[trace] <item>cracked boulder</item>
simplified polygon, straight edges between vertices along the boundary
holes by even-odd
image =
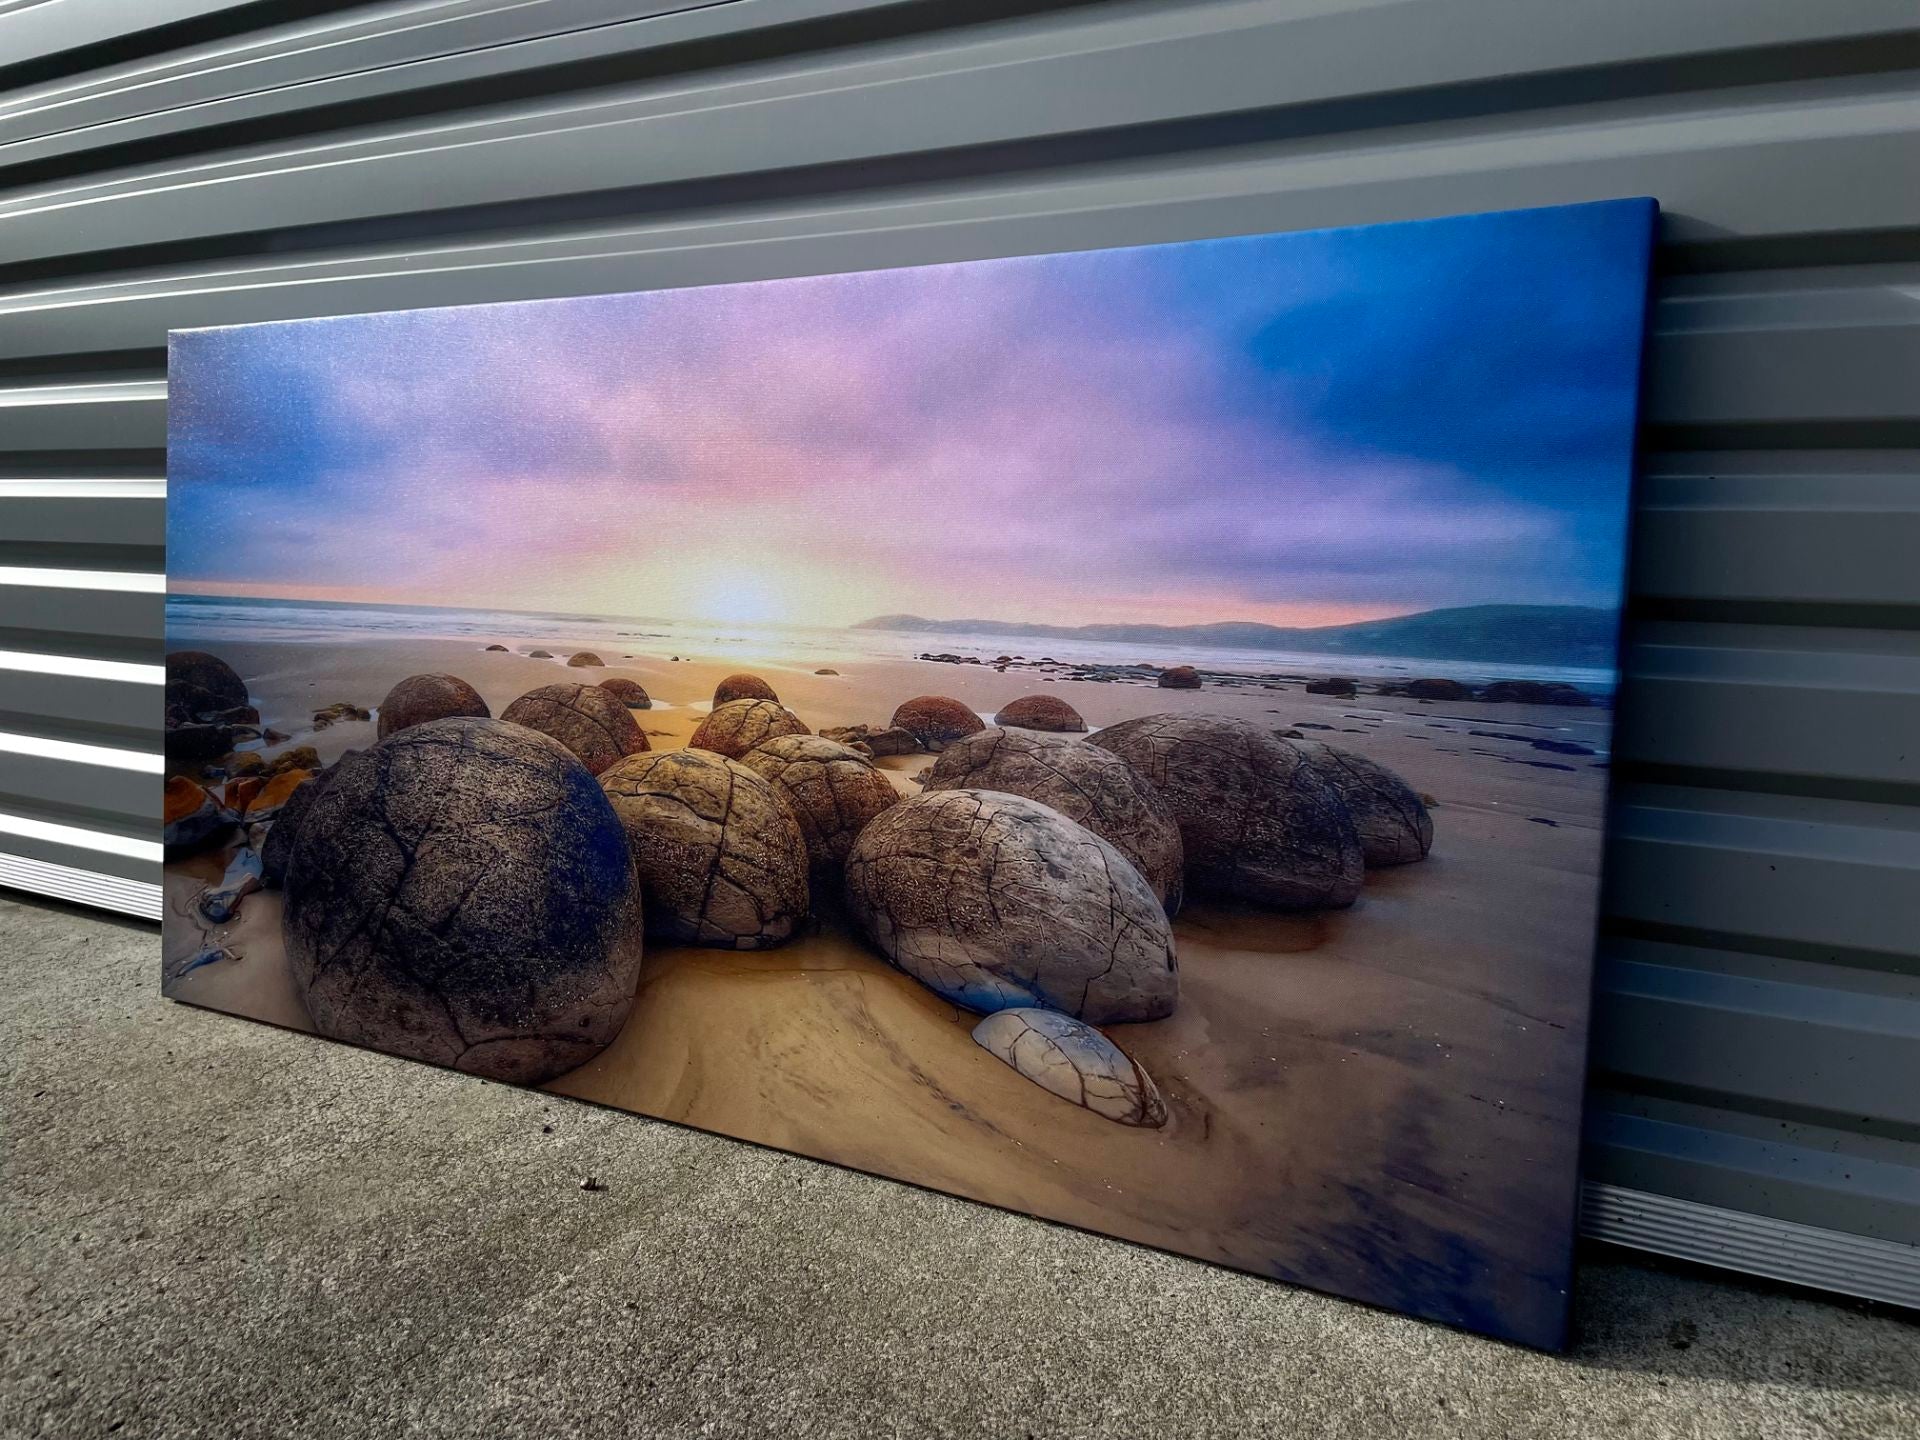
[[[651,709],[652,703],[649,694],[638,682],[622,677],[614,677],[599,682],[599,688],[605,690],[630,709]]]
[[[1057,697],[1046,695],[1033,695],[1019,698],[1000,709],[994,717],[994,725],[1042,731],[1081,733],[1087,729],[1084,719],[1073,707]]]
[[[646,897],[649,933],[696,945],[745,950],[768,948],[791,938],[804,921],[809,909],[808,853],[799,822],[771,784],[745,765],[708,751],[689,749],[629,757],[599,777],[621,825]]]
[[[378,707],[378,739],[385,739],[406,728],[437,719],[460,716],[490,718],[491,712],[485,701],[470,684],[454,676],[438,674],[420,674],[403,679],[389,691]]]
[[[986,728],[979,715],[961,701],[949,697],[926,695],[906,701],[895,710],[890,722],[890,727],[906,730],[926,750],[937,752],[950,743]]]
[[[633,1003],[642,955],[642,903],[618,817],[579,759],[546,736],[495,719],[449,718],[415,726],[337,764],[298,821],[285,874],[284,926],[293,978],[317,1030],[336,1039],[513,1083],[538,1084],[582,1064],[616,1037]]]
[[[1029,1005],[1056,1010],[1096,1023],[1158,1019],[1172,1012],[1179,992],[1174,943],[1166,914],[1146,881],[1118,849],[1056,810],[1025,797],[976,789],[928,791],[891,807],[860,832],[846,862],[845,894],[851,916],[887,960],[958,1006],[986,1013]]]
[[[714,753],[730,759],[737,759],[761,743],[781,736],[810,734],[808,727],[777,701],[762,699],[737,699],[718,706],[705,717],[689,739],[689,747]]]
[[[973,1029],[972,1038],[981,1047],[1048,1091],[1120,1124],[1154,1128],[1165,1125],[1168,1113],[1159,1091],[1145,1071],[1098,1030],[1080,1020],[1045,1009],[1011,1008],[989,1015]]]
[[[312,804],[338,770],[338,766],[313,774],[309,780],[296,786],[284,801],[268,827],[266,835],[260,847],[262,882],[267,889],[278,889],[283,885],[288,862],[300,826]]]
[[[736,700],[747,699],[757,699],[778,702],[777,694],[768,682],[756,675],[744,672],[729,675],[718,683],[711,703],[716,708]]]
[[[1376,868],[1416,862],[1426,857],[1433,840],[1433,822],[1424,803],[1397,773],[1361,754],[1319,742],[1302,740],[1293,745],[1341,797],[1353,819],[1366,866]]]
[[[927,790],[979,789],[1020,795],[1047,805],[1111,843],[1139,870],[1169,915],[1177,912],[1182,898],[1184,854],[1178,825],[1166,801],[1120,756],[1079,739],[991,728],[950,745],[922,779]]]
[[[1224,716],[1159,714],[1142,717],[1102,729],[1087,742],[1122,756],[1166,799],[1181,832],[1188,890],[1227,896],[1278,909],[1342,908],[1357,899],[1364,873],[1363,855],[1352,817],[1337,793],[1294,746],[1250,722]]]
[[[845,745],[815,735],[789,735],[766,740],[742,756],[739,762],[769,781],[788,804],[799,823],[815,876],[836,875],[861,829],[901,798],[890,781],[863,755]]]
[[[518,698],[502,712],[501,719],[539,732],[559,742],[583,763],[596,776],[626,756],[650,750],[649,742],[621,700],[598,686],[561,683],[541,687]]]

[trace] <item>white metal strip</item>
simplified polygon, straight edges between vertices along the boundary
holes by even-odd
[[[110,876],[35,859],[0,853],[0,886],[41,894],[155,921],[162,917],[162,888],[158,884]]]
[[[0,480],[0,499],[42,499],[65,498],[100,499],[165,499],[167,482],[163,479],[99,479],[65,478],[61,479],[24,479]]]
[[[0,754],[11,753],[83,764],[90,764],[160,775],[164,769],[164,756],[157,752],[149,752],[0,731]]]
[[[162,573],[99,571],[17,566],[0,566],[0,586],[8,585],[157,594],[165,594],[167,577]]]
[[[159,862],[165,857],[160,840],[147,840],[0,812],[0,835],[13,834],[28,838],[137,859]]]
[[[84,657],[0,650],[0,668],[34,673],[158,685],[165,684],[165,670],[163,665],[103,660]]]

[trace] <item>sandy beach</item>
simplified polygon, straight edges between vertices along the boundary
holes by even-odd
[[[1606,782],[1607,710],[1306,694],[1294,680],[1165,691],[1143,681],[1050,680],[1033,671],[820,653],[807,664],[752,664],[811,728],[885,722],[902,699],[948,694],[986,715],[1020,694],[1059,694],[1096,727],[1156,711],[1225,713],[1350,747],[1395,769],[1434,800],[1435,846],[1425,863],[1372,872],[1352,909],[1293,916],[1191,898],[1175,922],[1183,992],[1171,1018],[1108,1032],[1161,1086],[1171,1117],[1163,1129],[1123,1127],[1050,1095],[972,1043],[973,1017],[887,965],[825,904],[808,935],[770,952],[738,953],[649,942],[637,1004],[616,1042],[549,1090],[807,1154],[1233,1266],[1508,1335],[1550,1334],[1561,1310],[1583,1077],[1588,970]],[[481,692],[494,714],[537,685],[624,676],[645,685],[656,708],[634,712],[655,750],[682,747],[739,656],[627,656],[598,644],[606,669],[566,668],[567,647],[498,637],[507,654],[468,641],[200,642],[236,667],[267,724],[330,760],[374,741],[374,721],[312,729],[311,712],[339,700],[374,708],[394,681],[421,671],[457,674]],[[183,1001],[308,1029],[279,940],[279,896],[256,893],[218,939],[233,957],[178,972],[200,940],[195,926],[168,927],[167,994]],[[221,862],[204,856],[168,864],[169,914],[183,915]],[[905,795],[931,755],[880,761]],[[1538,738],[1599,753],[1537,749]]]

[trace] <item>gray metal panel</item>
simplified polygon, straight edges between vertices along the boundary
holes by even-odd
[[[1589,1228],[1635,1243],[1890,1298],[1917,1293],[1909,1246],[1920,1241],[1920,1126],[1907,1078],[1920,1071],[1920,566],[1920,90],[1920,18],[1908,0],[1637,0],[1559,7],[1514,0],[1220,0],[1087,4],[743,0],[695,9],[606,0],[527,7],[512,0],[386,0],[291,25],[228,36],[0,96],[0,474],[67,480],[150,473],[164,433],[163,345],[168,328],[692,284],[1651,194],[1664,204],[1627,671],[1594,1057]],[[0,583],[0,734],[152,752],[159,696],[150,668],[159,596]],[[152,876],[152,859],[73,843],[84,819],[110,848],[152,829],[148,776],[115,791],[99,763],[0,752],[0,830],[16,883],[56,889],[77,875]],[[151,564],[151,503],[11,497],[0,481],[0,566],[135,570]],[[0,54],[26,33],[0,8]]]

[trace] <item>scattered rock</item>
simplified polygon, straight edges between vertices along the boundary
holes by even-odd
[[[1508,680],[1494,682],[1485,687],[1480,696],[1483,701],[1498,703],[1514,703],[1582,707],[1592,705],[1591,697],[1571,685],[1546,682]]]
[[[569,667],[577,668],[604,667],[605,663],[600,656],[590,651],[583,651],[574,653],[566,662]]]
[[[313,777],[313,772],[300,769],[287,769],[267,778],[250,798],[248,805],[242,814],[247,824],[254,824],[274,820],[295,793]]]
[[[738,762],[704,750],[690,749],[629,757],[602,774],[601,783],[622,826],[646,900],[648,933],[693,944],[746,950],[768,948],[791,938],[809,912],[808,852],[799,821],[770,783]]]
[[[1440,678],[1420,678],[1408,682],[1403,691],[1409,697],[1421,700],[1452,701],[1473,699],[1473,691],[1469,686],[1450,679]]]
[[[815,877],[837,875],[860,829],[900,799],[893,785],[865,756],[845,745],[814,735],[786,735],[765,740],[741,756],[739,762],[766,779],[789,805],[799,823]]]
[[[1309,681],[1303,686],[1305,693],[1343,698],[1353,698],[1357,692],[1356,682],[1352,678],[1335,677]]]
[[[175,776],[166,782],[163,799],[163,843],[167,850],[183,852],[200,846],[235,823],[234,816],[200,785],[182,776]]]
[[[538,688],[518,698],[502,712],[501,720],[540,732],[558,741],[583,762],[591,774],[598,775],[626,756],[651,749],[627,707],[610,692],[597,686],[562,683]]]
[[[1385,867],[1424,860],[1432,844],[1433,822],[1420,798],[1395,771],[1364,756],[1320,742],[1303,740],[1294,745],[1319,775],[1329,783],[1349,809],[1367,867]]]
[[[529,658],[544,659],[550,659],[555,657],[551,653],[542,649],[536,649],[528,652]]]
[[[997,726],[1052,732],[1086,732],[1086,722],[1072,706],[1054,696],[1034,695],[1014,700],[997,712],[994,719]]]
[[[1180,665],[1161,671],[1157,683],[1159,688],[1180,689],[1198,689],[1202,687],[1201,677],[1194,667],[1187,665]]]
[[[284,750],[265,763],[260,773],[269,777],[275,776],[291,770],[316,770],[321,767],[317,749],[311,745],[301,745]]]
[[[845,895],[851,916],[887,960],[954,1003],[983,1013],[1028,1005],[1058,1010],[1094,1023],[1159,1019],[1173,1011],[1179,987],[1172,932],[1157,897],[1131,863],[1109,843],[1046,805],[1012,794],[960,789],[923,792],[888,809],[861,831],[847,859]]]
[[[829,728],[820,732],[823,737],[856,748],[864,748],[874,756],[879,757],[915,753],[920,750],[920,743],[911,733],[898,727],[882,728],[863,724],[853,726]]]
[[[814,671],[815,675],[830,676],[837,676],[841,673],[835,669],[829,668],[821,668]]]
[[[341,762],[300,820],[285,874],[285,930],[293,979],[319,1032],[335,1038],[513,1083],[538,1084],[585,1062],[616,1037],[632,1005],[642,957],[641,901],[619,822],[604,794],[578,759],[553,739],[506,721],[464,717],[422,723]]]
[[[1223,716],[1162,714],[1136,718],[1102,730],[1087,742],[1118,753],[1166,798],[1181,831],[1188,887],[1283,909],[1347,906],[1357,898],[1364,874],[1363,856],[1352,818],[1345,805],[1294,746],[1246,721]]]
[[[486,652],[493,652],[508,653],[509,647],[496,643],[484,647]]]
[[[928,790],[974,789],[1019,795],[1050,807],[1109,842],[1134,865],[1170,915],[1178,911],[1183,893],[1183,849],[1178,826],[1166,800],[1119,755],[1081,740],[991,728],[950,745],[923,779]]]
[[[470,684],[454,676],[439,674],[420,674],[403,679],[390,690],[378,708],[377,738],[385,739],[406,728],[437,719],[459,716],[490,718],[490,710],[483,698]]]
[[[763,699],[738,699],[717,707],[705,717],[689,739],[689,747],[713,752],[731,759],[737,759],[764,741],[784,735],[802,735],[812,733],[795,715],[777,702]]]
[[[248,804],[267,782],[262,776],[254,775],[229,780],[222,789],[221,800],[225,807],[237,816],[244,816]]]
[[[223,763],[227,775],[236,778],[257,775],[267,769],[265,757],[257,751],[236,752],[227,757]]]
[[[326,729],[337,723],[353,721],[363,722],[372,719],[371,711],[350,702],[336,702],[313,712],[312,725],[315,730]]]
[[[1164,1125],[1168,1115],[1159,1091],[1145,1071],[1098,1030],[1081,1021],[1051,1010],[1017,1006],[990,1014],[975,1027],[971,1036],[978,1045],[1051,1093],[1121,1124],[1156,1128]]]
[[[737,673],[725,677],[716,687],[712,703],[715,708],[736,700],[747,699],[769,700],[778,703],[779,698],[771,686],[758,676],[748,673]]]
[[[950,742],[978,732],[986,728],[979,716],[960,701],[945,696],[923,695],[905,702],[896,709],[890,723],[891,727],[906,730],[926,750],[937,752]]]
[[[600,688],[605,690],[630,709],[651,709],[652,703],[649,694],[638,682],[622,677],[612,677],[600,682]]]

